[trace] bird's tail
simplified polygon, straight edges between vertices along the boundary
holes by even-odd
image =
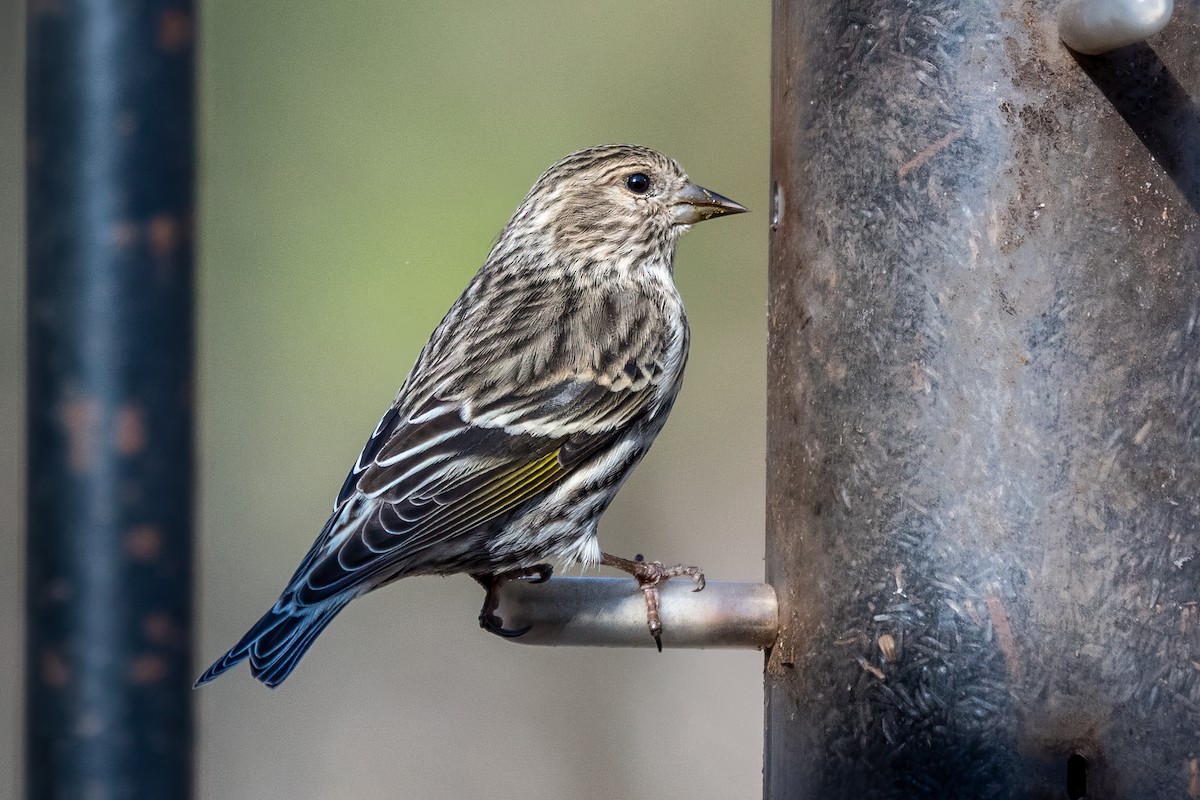
[[[320,633],[351,598],[338,597],[316,606],[299,608],[280,601],[257,622],[234,647],[219,659],[194,682],[194,688],[207,683],[248,658],[252,675],[269,687],[275,687],[285,680]]]

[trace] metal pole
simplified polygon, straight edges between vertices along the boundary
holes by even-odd
[[[528,633],[508,640],[523,644],[654,648],[654,641],[648,632],[645,598],[632,578],[554,578],[543,585],[513,580],[500,587],[497,614],[507,629],[518,630],[529,626]],[[667,648],[738,648],[761,649],[773,643],[778,631],[777,604],[773,588],[764,584],[732,581],[708,581],[703,591],[694,591],[690,579],[668,581],[659,587],[663,645]]]
[[[26,791],[29,798],[185,798],[191,791],[192,354],[193,18],[189,1],[62,0],[30,4],[27,21],[28,289],[28,465]]]
[[[1181,6],[1159,39],[1104,56],[1074,56],[1059,41],[1053,4],[925,0],[776,0],[774,26],[767,575],[780,600],[781,637],[767,661],[766,797],[776,800],[943,797],[1000,798],[1200,798],[1200,197],[1200,5]]]

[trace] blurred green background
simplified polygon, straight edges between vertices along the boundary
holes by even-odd
[[[318,531],[341,480],[427,336],[481,262],[496,234],[540,172],[578,147],[622,140],[656,147],[678,159],[696,181],[744,203],[757,212],[697,228],[680,242],[676,274],[694,329],[688,379],[669,425],[602,522],[601,542],[611,552],[701,564],[712,578],[762,579],[770,4],[620,1],[604,3],[239,2],[205,0],[199,21],[199,436],[197,671],[221,653],[268,607]],[[535,649],[509,645],[477,629],[480,590],[469,578],[409,579],[356,602],[327,630],[283,689],[271,693],[240,669],[198,693],[198,793],[201,798],[625,798],[755,797],[761,794],[762,657],[757,653],[635,650]],[[21,5],[0,0],[0,327],[0,643],[0,776],[19,775],[20,499],[22,370]],[[0,778],[0,795],[18,789],[14,778]]]

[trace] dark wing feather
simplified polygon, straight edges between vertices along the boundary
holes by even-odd
[[[388,412],[345,482],[334,516],[289,587],[296,603],[309,605],[436,564],[427,554],[475,536],[531,501],[535,501],[615,440],[632,417],[646,408],[650,393],[629,388],[616,390],[590,382],[573,380],[473,410],[474,416],[518,428],[538,428],[540,434],[516,432],[466,421],[461,403],[431,403],[407,419]]]
[[[399,427],[400,420],[398,407],[393,405],[383,416],[361,452],[354,467],[349,472],[334,503],[334,511],[340,509],[357,489],[357,482],[369,464],[373,462],[381,449],[393,436]]]

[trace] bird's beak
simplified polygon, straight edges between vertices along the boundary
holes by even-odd
[[[746,212],[747,208],[725,197],[693,183],[688,183],[676,196],[671,208],[675,225],[689,225],[716,217]]]

